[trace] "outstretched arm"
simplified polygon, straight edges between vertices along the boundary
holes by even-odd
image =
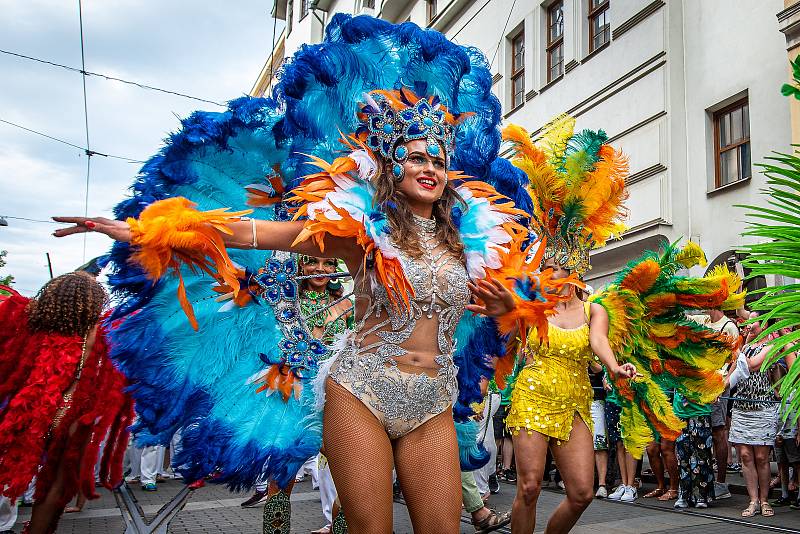
[[[342,259],[351,267],[359,262],[363,252],[354,239],[326,236],[324,252],[312,239],[293,245],[304,225],[303,221],[290,221],[286,222],[255,220],[242,220],[226,224],[232,234],[219,233],[227,248],[254,248],[272,250],[281,250],[316,256],[335,257]],[[56,222],[72,223],[73,226],[57,230],[52,234],[58,238],[91,231],[104,234],[117,241],[131,242],[131,228],[126,222],[99,217],[92,218],[80,217],[52,217]]]
[[[609,319],[605,308],[598,304],[592,302],[590,314],[590,327],[589,331],[590,345],[592,350],[607,369],[610,374],[617,377],[632,378],[636,375],[636,369],[634,365],[630,363],[626,363],[620,366],[612,351],[608,338]]]

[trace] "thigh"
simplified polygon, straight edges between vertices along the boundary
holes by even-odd
[[[512,437],[517,470],[518,481],[518,485],[523,485],[526,483],[540,483],[543,479],[549,444],[549,437],[535,431],[527,431],[523,429],[517,434]]]
[[[451,409],[447,409],[407,434],[396,440],[394,444],[394,458],[396,471],[416,534],[459,532],[462,499],[461,492],[461,476],[458,445]]]
[[[326,401],[323,417],[323,440],[329,467],[351,532],[375,534],[392,533],[392,470],[393,466],[392,445],[383,427],[368,408],[348,391],[329,379],[326,385]]]
[[[552,448],[553,454],[564,482],[567,494],[591,492],[594,480],[594,459],[591,432],[582,419],[576,414],[573,423],[573,427],[568,441],[563,441]]]

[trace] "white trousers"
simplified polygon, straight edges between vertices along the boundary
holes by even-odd
[[[0,532],[13,530],[12,529],[17,520],[18,508],[16,504],[12,505],[10,500],[4,496],[0,496]]]
[[[484,447],[490,454],[489,462],[483,467],[473,472],[476,484],[481,495],[484,495],[489,492],[488,479],[496,470],[497,446],[494,438],[493,417],[499,408],[501,399],[499,394],[491,393],[486,396],[484,407],[482,420],[480,422],[477,441],[482,442]]]
[[[318,476],[321,504],[323,513],[329,525],[333,521],[332,514],[332,508],[337,496],[337,492],[331,474],[327,459],[324,455],[319,454],[316,458],[318,462]]]

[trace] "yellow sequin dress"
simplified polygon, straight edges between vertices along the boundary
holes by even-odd
[[[589,324],[572,329],[565,329],[549,324],[547,344],[540,344],[535,331],[528,334],[528,344],[525,350],[528,363],[519,374],[512,393],[509,414],[506,420],[506,427],[516,436],[522,430],[527,430],[529,434],[535,431],[558,440],[569,440],[575,413],[579,414],[591,431],[593,427],[590,411],[593,396],[588,374],[589,363],[594,357],[589,344]],[[589,317],[589,303],[585,303],[585,313]]]

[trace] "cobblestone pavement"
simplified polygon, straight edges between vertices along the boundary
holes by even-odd
[[[734,494],[732,498],[699,513],[674,511],[669,503],[664,504],[648,499],[640,499],[633,505],[596,500],[588,509],[572,532],[576,534],[679,533],[728,534],[772,531],[800,533],[800,512],[778,507],[774,518],[757,517],[753,520],[742,520],[739,513],[747,504],[746,496]],[[231,493],[224,488],[209,485],[194,492],[185,507],[172,522],[169,532],[174,534],[241,533],[261,534],[261,508],[242,509],[239,505],[248,495]],[[58,530],[58,534],[122,534],[123,522],[112,493],[102,490],[100,499],[89,502],[82,513],[64,515]],[[322,526],[325,522],[320,507],[318,493],[312,489],[309,480],[296,485],[292,498],[292,533],[307,533]],[[158,492],[147,493],[132,485],[131,489],[148,518],[153,517],[161,506],[181,489],[182,485],[179,481],[160,483]],[[547,519],[563,497],[562,492],[547,488],[540,497],[538,510],[539,522],[537,533],[543,529]],[[400,501],[394,504],[395,534],[408,534],[412,533],[406,507]],[[492,496],[490,505],[500,510],[509,509],[514,493],[514,486],[502,484],[500,494]],[[19,532],[22,522],[30,517],[30,508],[21,508],[15,532]],[[461,533],[474,532],[467,515],[463,513]],[[497,532],[510,533],[507,528]]]

